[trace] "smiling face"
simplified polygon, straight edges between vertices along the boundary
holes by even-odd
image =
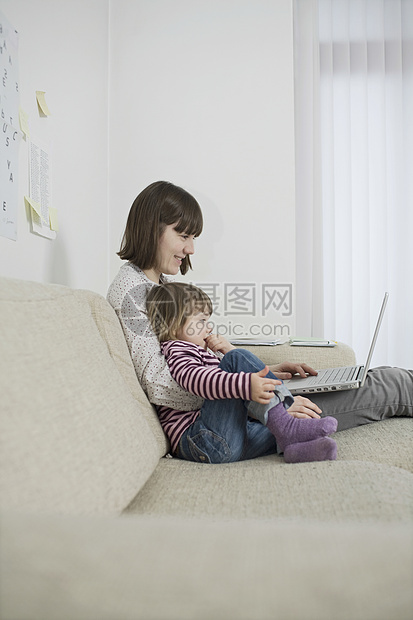
[[[195,310],[194,314],[190,315],[186,320],[182,328],[177,333],[177,339],[197,345],[206,350],[207,346],[204,339],[211,333],[211,326],[209,322],[210,314],[196,310]]]
[[[194,253],[194,243],[195,235],[191,235],[184,233],[179,233],[175,228],[176,224],[167,225],[159,240],[156,267],[144,271],[150,280],[159,283],[161,273],[168,275],[177,275],[180,269],[182,263],[185,257]]]

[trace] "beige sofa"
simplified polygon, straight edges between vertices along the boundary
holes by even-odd
[[[334,462],[287,465],[279,455],[227,465],[196,464],[167,458],[168,445],[156,416],[138,384],[115,313],[103,298],[91,292],[50,285],[2,279],[0,283],[1,495],[1,532],[0,617],[4,620],[267,620],[392,620],[412,618],[412,532],[413,480],[412,419],[396,419],[337,433],[338,459]],[[353,351],[343,344],[333,349],[298,349],[285,346],[258,351],[265,361],[277,361],[286,357],[310,362],[315,366],[353,363]]]

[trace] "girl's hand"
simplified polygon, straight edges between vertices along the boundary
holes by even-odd
[[[283,362],[283,363],[272,365],[269,368],[276,376],[283,380],[291,379],[294,374],[298,374],[303,378],[309,375],[318,375],[317,371],[312,368],[304,363],[299,364],[290,362]]]
[[[265,377],[269,370],[267,365],[262,370],[256,373],[251,373],[251,400],[263,404],[268,404],[274,395],[274,389],[276,385],[280,385],[282,381],[280,381]]]
[[[213,353],[220,352],[224,354],[236,348],[229,343],[226,339],[221,336],[213,334],[210,334],[206,339],[205,337],[205,342],[207,346]]]
[[[289,414],[296,418],[319,418],[322,411],[317,405],[307,398],[302,396],[295,396],[294,399],[294,404],[287,410]]]

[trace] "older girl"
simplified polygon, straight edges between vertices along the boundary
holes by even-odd
[[[161,351],[159,343],[149,323],[146,310],[146,294],[153,285],[168,281],[168,276],[187,273],[191,266],[190,257],[194,252],[194,240],[201,234],[203,225],[202,213],[198,202],[185,190],[167,182],[155,182],[142,191],[135,200],[130,210],[119,256],[126,261],[110,286],[107,297],[117,314],[123,329],[138,378],[151,403],[158,405],[172,404],[176,409],[199,409],[203,400],[195,396],[189,400],[185,391],[173,380]],[[318,407],[305,398],[297,397],[289,411],[296,416],[318,417],[321,412]],[[286,363],[270,367],[282,379],[290,378],[294,373],[316,373],[306,365]]]

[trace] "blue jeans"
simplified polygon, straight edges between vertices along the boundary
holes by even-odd
[[[179,443],[176,456],[182,459],[205,463],[221,463],[245,460],[276,453],[277,449],[275,438],[264,424],[266,423],[266,412],[283,399],[287,408],[294,402],[288,391],[282,384],[277,390],[269,405],[262,405],[241,399],[205,400],[204,404],[197,419],[184,433]],[[235,349],[226,354],[220,364],[220,368],[228,372],[257,372],[265,366],[262,361],[250,352],[242,349]],[[266,377],[276,378],[270,371]]]

